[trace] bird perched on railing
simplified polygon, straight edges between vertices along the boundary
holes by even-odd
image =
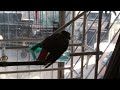
[[[43,39],[42,43],[37,44],[37,46],[30,48],[33,50],[34,50],[38,47],[41,47],[42,49],[42,50],[39,55],[37,59],[38,62],[42,62],[43,63],[44,61],[45,68],[46,68],[53,64],[56,60],[60,58],[63,53],[67,50],[69,43],[70,37],[70,33],[66,31],[62,31],[59,33],[55,33],[50,36],[48,36],[44,41]]]

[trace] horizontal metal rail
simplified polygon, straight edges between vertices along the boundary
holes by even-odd
[[[46,69],[34,70],[25,70],[13,71],[0,72],[0,74],[10,74],[17,73],[21,73],[34,72],[47,71],[51,71],[60,70],[69,69],[70,71],[71,67],[67,67],[69,68],[58,68]]]
[[[30,62],[0,62],[0,66],[16,66],[29,65],[44,65],[44,62],[39,62],[35,61],[37,62],[33,61],[28,61]]]
[[[19,44],[20,46],[7,46],[4,48],[9,49],[18,49],[29,48],[29,46],[25,45],[27,46],[22,46],[22,44]],[[69,44],[69,46],[81,46],[82,44],[83,43],[80,43],[76,44]],[[1,50],[3,47],[0,47]],[[14,44],[14,45],[18,45],[18,44]],[[36,44],[37,44],[37,43],[36,42]]]
[[[0,42],[20,42],[24,41],[29,42],[34,42],[39,41],[39,42],[43,40],[44,39],[40,39],[34,38],[36,39],[30,38],[26,39],[22,38],[24,39],[6,39],[0,40]]]
[[[74,56],[87,55],[95,55],[98,53],[96,52],[83,52],[79,53],[71,53],[70,56]],[[103,52],[101,50],[98,54],[103,54]]]
[[[16,66],[29,65],[44,65],[44,62],[40,62],[30,61],[28,62],[0,62],[0,66],[3,66],[1,67],[6,66]],[[74,53],[69,55],[73,55],[76,56],[81,55],[92,55],[90,54],[95,55],[96,55],[96,52],[84,52],[82,53]],[[99,54],[102,54],[102,52],[99,52]]]
[[[74,44],[69,44],[69,46],[82,46],[82,43],[76,43]]]

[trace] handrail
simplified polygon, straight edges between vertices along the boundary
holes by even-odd
[[[71,68],[72,67],[69,67],[65,68],[56,68],[48,69],[44,69],[32,70],[25,70],[13,71],[6,71],[0,72],[0,74],[9,74],[18,73],[22,73],[33,72],[37,72],[46,71],[50,71],[63,70],[67,69],[70,70]]]

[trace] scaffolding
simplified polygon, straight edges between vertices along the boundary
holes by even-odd
[[[109,53],[114,50],[114,46],[110,52],[111,47],[111,45],[115,46],[117,38],[118,38],[119,34],[119,18],[120,12],[115,16],[112,22],[111,21],[112,14],[111,13],[107,13],[107,14],[102,11],[95,12],[89,11],[77,11],[79,12],[73,11],[38,11],[38,21],[36,24],[36,11],[25,11],[15,12],[13,11],[9,12],[3,11],[4,12],[0,12],[0,17],[4,17],[0,22],[0,32],[3,37],[3,40],[0,40],[1,44],[0,50],[4,45],[6,49],[5,52],[8,57],[8,58],[7,62],[0,62],[0,77],[1,79],[4,75],[7,78],[26,78],[30,79],[34,78],[45,79],[55,79],[53,78],[60,79],[74,78],[85,79],[89,79],[87,78],[95,79],[99,79],[103,74],[104,76],[104,71],[106,67],[106,65],[101,65],[101,63],[104,59]],[[70,57],[68,61],[66,62],[57,62],[55,63],[47,69],[44,69],[44,67],[38,63],[31,63],[32,57],[27,49],[30,45],[34,45],[40,42],[46,38],[48,36],[55,33],[62,31],[63,30],[65,30],[71,33],[71,38],[68,50],[70,50]],[[11,21],[9,18],[13,16],[14,17]],[[24,52],[23,57],[21,55],[22,52]],[[4,19],[6,17],[8,19]],[[9,75],[13,75],[13,77],[11,76]],[[23,65],[21,66],[18,65]]]

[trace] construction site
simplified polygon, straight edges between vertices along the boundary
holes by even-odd
[[[119,64],[120,64],[119,57],[119,44],[120,40],[118,40],[120,32],[120,11],[0,11],[0,79],[100,79],[116,77],[118,78],[120,77],[120,73],[118,69],[120,69]],[[29,48],[41,42],[47,37],[55,33],[57,33],[64,30],[70,33],[70,39],[68,48],[58,60],[50,66],[48,68],[44,68],[44,65],[40,65],[39,61],[38,63],[33,63],[35,60],[30,51]],[[113,71],[115,72],[113,76]],[[50,42],[53,43],[55,42]]]

